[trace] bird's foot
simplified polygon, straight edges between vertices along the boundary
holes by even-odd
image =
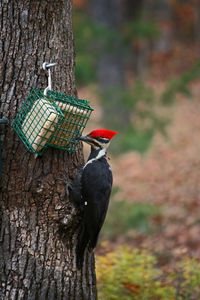
[[[66,183],[66,194],[69,199],[70,193],[70,192],[72,189],[72,180],[69,179]]]
[[[69,198],[69,195],[72,188],[72,180],[68,178],[66,178],[68,177],[64,174],[63,178],[56,178],[56,180],[62,181],[64,182],[66,186],[65,189],[67,197]]]

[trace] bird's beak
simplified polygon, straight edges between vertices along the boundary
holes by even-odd
[[[82,136],[77,139],[80,140],[84,142],[88,143],[92,140],[91,139],[88,135],[86,136]]]

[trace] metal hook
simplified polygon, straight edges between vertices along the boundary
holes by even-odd
[[[49,63],[45,62],[42,64],[42,68],[46,71],[48,72],[48,85],[46,89],[44,91],[44,95],[46,96],[49,90],[53,89],[52,88],[51,74],[50,67],[52,67],[56,65],[58,63]]]

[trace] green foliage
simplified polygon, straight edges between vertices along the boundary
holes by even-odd
[[[113,50],[116,51],[113,48],[113,43],[117,44],[116,43],[117,40],[118,42],[121,38],[118,30],[112,29],[107,26],[103,24],[99,25],[98,26],[93,24],[93,27],[95,35],[95,41],[94,41],[96,46],[95,49],[95,53],[97,56],[97,60],[100,54],[101,56],[102,51],[109,51],[111,54]]]
[[[100,300],[115,300],[119,299],[134,300],[172,300],[175,295],[175,288],[171,286],[164,286],[161,281],[161,271],[156,266],[156,258],[145,251],[134,250],[133,252],[130,248],[119,248],[117,251],[109,253],[104,256],[99,256],[97,262],[97,268],[98,290]]]
[[[146,203],[129,203],[125,201],[111,201],[110,208],[109,206],[108,216],[104,225],[102,233],[103,238],[115,239],[117,236],[124,235],[131,229],[136,229],[141,232],[146,234],[150,233],[152,229],[150,224],[151,218],[159,214],[160,214],[160,209],[152,204]]]
[[[143,20],[138,19],[136,20],[132,20],[124,24],[123,37],[124,41],[129,43],[133,41],[145,39],[149,39],[156,38],[159,34],[159,30],[158,25],[154,22],[146,22]]]
[[[96,75],[96,73],[94,69],[94,60],[92,56],[84,54],[77,55],[76,62],[75,77],[78,85],[86,85],[95,81]]]
[[[178,263],[175,269],[162,269],[158,267],[157,257],[144,250],[133,250],[127,247],[117,248],[116,252],[110,252],[103,256],[98,256],[97,261],[97,275],[99,300],[117,300],[119,299],[134,300],[189,300],[200,299],[200,263],[197,259],[184,258]]]
[[[156,97],[154,89],[150,87],[141,80],[137,80],[129,89],[124,89],[119,87],[115,88],[110,88],[100,93],[101,101],[106,112],[104,119],[105,126],[119,130],[118,141],[117,147],[111,144],[111,151],[115,154],[132,150],[135,150],[144,153],[149,147],[156,132],[160,132],[165,135],[166,134],[165,129],[170,120],[158,113],[159,109],[163,105],[158,97]],[[113,112],[112,116],[108,113],[109,111]]]
[[[138,128],[133,128],[135,127],[131,126],[121,135],[120,134],[118,141],[119,145],[119,149],[118,147],[117,152],[126,152],[132,150],[133,150],[137,151],[141,153],[145,153],[149,148],[150,146],[155,132],[151,129],[142,130]]]
[[[93,53],[92,48],[93,42],[95,38],[95,32],[93,24],[91,20],[83,13],[76,10],[73,14],[73,26],[75,39],[76,57],[76,62],[75,75],[76,81],[78,85],[85,85],[93,82],[96,80],[95,63],[96,59]]]
[[[113,48],[113,41],[116,47],[116,43],[120,42],[121,48],[121,52],[127,53],[127,45],[133,40],[156,37],[158,33],[158,29],[156,23],[146,23],[139,20],[126,23],[120,31],[109,28],[105,25],[95,25],[91,18],[84,12],[79,10],[73,10],[73,29],[75,38],[76,58],[75,78],[78,85],[83,85],[91,83],[96,81],[96,70],[95,65],[98,59],[102,52],[106,50],[111,53]],[[129,44],[128,48],[131,46]],[[128,52],[131,50],[129,48]]]
[[[96,81],[96,68],[95,66],[98,59],[102,52],[106,49],[111,52],[113,48],[113,42],[121,38],[117,30],[111,29],[104,25],[95,25],[91,18],[83,12],[76,10],[73,13],[73,29],[75,38],[76,58],[75,78],[78,85],[86,85],[92,83]]]
[[[200,62],[198,61],[192,69],[186,72],[179,77],[175,79],[171,79],[168,84],[165,90],[161,96],[161,102],[166,105],[174,103],[175,97],[177,94],[178,93],[185,95],[187,97],[191,97],[192,95],[191,88],[190,90],[189,84],[193,81],[200,77]]]
[[[131,87],[130,91],[132,95],[132,101],[134,105],[134,109],[136,105],[142,101],[143,103],[152,104],[154,103],[156,96],[155,98],[155,93],[153,89],[144,83],[144,81],[140,80],[136,80],[136,81],[132,87]]]
[[[73,27],[75,38],[75,44],[77,51],[86,52],[88,49],[88,47],[91,43],[95,37],[95,33],[93,28],[93,24],[89,17],[85,14],[81,12],[77,11],[76,10],[73,14]]]
[[[160,99],[156,97],[154,89],[150,87],[141,80],[137,80],[130,90],[130,94],[132,99],[133,107],[132,105],[133,117],[133,125],[136,131],[138,131],[142,136],[146,136],[148,140],[157,132],[159,131],[165,135],[165,128],[169,121],[166,117],[163,116],[158,113],[159,109],[163,107],[162,106]]]
[[[110,149],[114,154],[134,150],[144,153],[148,149],[155,134],[159,132],[166,136],[166,126],[169,122],[169,119],[160,114],[164,105],[168,105],[173,103],[178,92],[189,97],[192,95],[189,84],[194,80],[200,76],[200,61],[192,69],[179,77],[169,81],[163,93],[158,98],[154,89],[150,87],[142,80],[138,80],[128,89],[116,86],[110,88],[100,93],[100,99],[105,111],[103,122],[108,128],[119,131],[118,139],[118,143],[112,143]],[[131,49],[130,45],[134,41],[142,41],[145,39],[151,39],[156,38],[159,33],[159,29],[156,23],[152,22],[145,22],[138,19],[124,24],[119,31],[111,29],[104,25],[96,26],[92,20],[82,11],[74,10],[73,21],[76,52],[76,63],[75,74],[77,85],[86,85],[90,83],[96,82],[96,70],[95,66],[103,51],[107,50],[111,53],[112,49],[117,48],[112,45],[121,42],[123,52],[121,56],[125,57],[125,48]]]
[[[183,259],[180,262],[176,271],[174,270],[170,273],[168,277],[173,281],[177,282],[177,298],[178,300],[187,299],[187,300],[200,299],[200,262],[193,258],[189,258],[187,257]]]

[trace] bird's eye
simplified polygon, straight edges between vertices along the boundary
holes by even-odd
[[[96,142],[93,140],[92,143],[93,145],[99,147],[100,145]]]

